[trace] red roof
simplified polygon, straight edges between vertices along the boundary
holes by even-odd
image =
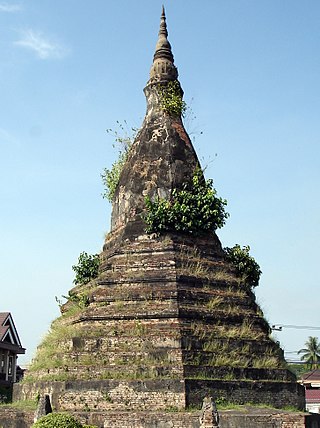
[[[316,369],[311,371],[307,373],[305,373],[302,377],[303,384],[304,383],[310,383],[314,381],[320,381],[320,370],[318,369]]]
[[[320,403],[320,389],[307,389],[305,390],[306,398],[306,402],[309,403]]]

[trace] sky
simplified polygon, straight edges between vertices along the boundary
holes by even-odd
[[[0,311],[11,311],[26,354],[18,359],[23,366],[30,361],[38,344],[60,312],[55,298],[67,294],[74,277],[72,268],[81,252],[96,253],[101,251],[105,233],[109,231],[111,206],[101,195],[103,189],[100,175],[104,167],[110,167],[117,156],[112,137],[105,129],[117,129],[117,121],[127,121],[128,127],[141,125],[146,107],[143,89],[147,81],[158,33],[162,0],[90,0],[0,0],[0,266],[1,292]],[[225,227],[217,232],[223,246],[250,245],[252,254],[260,265],[263,273],[256,295],[270,325],[305,326],[314,328],[285,328],[275,334],[288,358],[292,358],[310,336],[320,337],[319,285],[320,199],[320,133],[319,124],[320,102],[320,4],[319,0],[163,0],[166,8],[169,36],[186,101],[193,113],[185,123],[208,178],[213,178],[219,195],[227,199],[230,216]]]

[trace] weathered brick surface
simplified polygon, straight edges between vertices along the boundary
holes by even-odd
[[[252,409],[246,414],[240,414],[233,411],[229,412],[220,412],[220,428],[320,428],[320,415],[315,415],[300,413],[288,413],[278,412],[280,413],[273,412],[268,414],[268,410],[262,411]]]
[[[304,390],[300,388],[301,385],[291,382],[251,381],[232,381],[226,382],[218,380],[186,380],[186,387],[187,405],[201,405],[203,399],[203,395],[212,396],[214,400],[219,399],[225,400],[233,403],[240,404],[252,403],[261,404],[269,403],[272,407],[283,408],[287,407],[289,403],[297,408],[304,408]]]
[[[121,414],[111,415],[104,421],[103,428],[144,428],[148,427],[153,428],[199,428],[199,419],[198,415],[192,414],[159,413],[158,414],[148,413],[132,413],[128,421],[128,414],[122,412]]]
[[[142,410],[151,409],[156,410],[172,408],[181,409],[185,409],[185,397],[184,382],[179,380],[164,380],[126,381],[105,380],[103,381],[88,381],[50,382],[42,382],[26,384],[20,389],[18,384],[15,390],[14,400],[27,399],[35,399],[39,391],[50,395],[51,401],[55,409],[69,411],[123,410]]]
[[[20,399],[28,398],[30,394],[28,383],[32,383],[32,376],[43,385],[42,393],[53,390],[58,394],[60,380],[87,382],[101,379],[119,381],[129,385],[136,379],[161,383],[163,379],[186,381],[188,388],[178,396],[172,393],[162,395],[151,390],[139,395],[129,394],[130,399],[104,402],[99,389],[95,396],[90,388],[78,399],[76,391],[62,394],[56,405],[64,409],[88,408],[119,410],[121,405],[137,410],[148,407],[158,409],[173,406],[183,407],[183,402],[200,404],[208,392],[216,398],[238,403],[267,403],[277,407],[291,405],[304,409],[303,388],[296,384],[294,375],[284,367],[283,354],[278,345],[269,339],[269,326],[258,311],[252,292],[240,290],[218,249],[214,250],[210,241],[204,248],[205,238],[188,238],[170,235],[162,238],[153,237],[127,240],[115,251],[111,244],[105,252],[104,266],[101,275],[89,289],[90,304],[77,315],[67,316],[61,320],[61,339],[58,334],[53,356],[45,367],[29,373],[23,386],[18,386]],[[228,270],[229,280],[209,280],[201,277],[201,268],[208,277],[223,266]],[[139,258],[144,266],[141,278],[130,279],[133,270],[130,264],[133,259],[136,271]],[[186,269],[186,275],[172,275],[172,268]],[[179,260],[187,254],[187,259]],[[107,239],[113,241],[114,235]]]
[[[96,425],[99,428],[200,428],[200,424],[199,420],[200,412],[135,412],[129,411],[107,412],[87,412],[74,413],[78,420],[83,423]],[[320,428],[320,415],[314,415],[298,413],[268,412],[267,410],[251,409],[245,412],[227,411],[220,412],[220,428]],[[30,428],[33,422],[33,412],[22,412],[10,409],[0,408],[0,427],[7,428]]]
[[[30,428],[33,423],[34,417],[34,412],[19,411],[14,409],[4,408],[0,408],[0,428]]]

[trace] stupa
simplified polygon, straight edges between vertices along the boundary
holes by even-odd
[[[59,411],[86,412],[90,421],[104,427],[159,426],[149,421],[151,417],[159,421],[158,414],[170,411],[178,421],[189,408],[200,407],[205,396],[210,396],[218,402],[267,404],[276,407],[292,406],[302,410],[304,406],[304,392],[293,374],[287,369],[282,350],[270,336],[271,330],[260,309],[250,288],[241,286],[237,272],[229,261],[214,230],[205,234],[189,233],[171,230],[160,233],[145,233],[146,196],[153,202],[159,198],[171,198],[174,189],[181,189],[192,180],[199,163],[196,153],[185,129],[179,112],[165,110],[163,103],[163,92],[172,87],[180,99],[183,94],[168,37],[164,9],[161,18],[160,29],[149,80],[144,91],[147,99],[147,109],[145,119],[128,154],[113,199],[111,230],[107,236],[100,257],[101,262],[98,276],[87,284],[74,287],[70,293],[71,298],[62,308],[62,316],[54,322],[48,335],[38,349],[37,354],[23,383],[15,388],[15,399],[32,399],[38,394],[49,394],[53,407]],[[176,422],[172,427],[195,426]]]

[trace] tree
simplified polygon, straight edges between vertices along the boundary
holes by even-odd
[[[317,369],[320,362],[320,344],[317,337],[313,337],[309,336],[308,340],[305,343],[305,348],[300,349],[297,354],[304,354],[301,356],[301,360],[306,362],[310,368],[311,369]]]
[[[84,285],[94,279],[98,276],[100,263],[100,259],[98,254],[91,255],[83,251],[78,258],[78,264],[71,267],[76,274],[75,278],[73,282],[77,285]]]
[[[259,265],[249,253],[251,247],[247,245],[242,248],[237,243],[234,247],[230,248],[228,247],[224,248],[226,255],[227,260],[233,264],[237,271],[240,276],[242,283],[250,287],[254,287],[258,286],[260,277],[262,272]]]

